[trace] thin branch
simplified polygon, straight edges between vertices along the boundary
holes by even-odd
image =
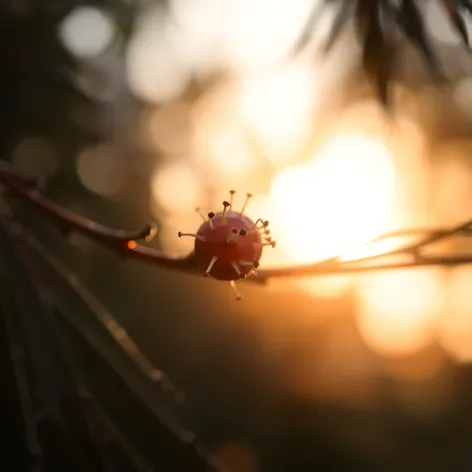
[[[63,282],[70,287],[81,301],[103,326],[114,340],[147,378],[154,384],[160,388],[163,393],[170,394],[177,403],[181,403],[186,400],[184,393],[172,384],[168,376],[161,370],[155,367],[153,363],[144,355],[125,329],[107,309],[65,264],[28,232],[22,231],[21,238],[24,243],[46,264],[53,269]],[[61,301],[60,306],[65,306],[68,304]],[[52,295],[53,298],[61,299],[59,297]]]
[[[282,277],[308,275],[326,275],[355,273],[393,269],[400,269],[424,266],[454,266],[472,263],[472,253],[455,256],[450,255],[432,256],[424,255],[424,250],[432,245],[459,235],[471,237],[472,219],[450,228],[411,229],[399,230],[381,235],[359,246],[356,250],[347,252],[332,258],[310,264],[262,270],[258,271],[258,275],[255,280],[262,283],[272,277]],[[360,256],[349,259],[350,254],[356,254],[369,253],[368,248],[378,243],[394,240],[400,237],[416,236],[415,240],[410,243],[396,246],[389,250],[380,251],[364,257]],[[395,257],[402,258],[399,260],[390,260]],[[410,260],[405,260],[405,256]]]
[[[87,402],[90,408],[93,412],[98,423],[96,427],[98,434],[105,434],[113,441],[120,446],[123,452],[134,467],[137,472],[156,472],[156,469],[150,465],[146,458],[141,454],[135,446],[128,438],[124,436],[122,432],[119,428],[102,408],[97,400],[87,388],[86,386],[80,384],[80,394],[82,399]]]
[[[11,314],[4,312],[3,317],[8,338],[10,355],[16,380],[23,417],[24,423],[27,447],[32,459],[36,458],[38,460],[42,458],[42,451],[37,432],[36,427],[31,396],[31,385],[26,372],[25,359],[25,355],[15,331],[11,318]]]
[[[331,275],[427,266],[454,266],[472,263],[472,253],[457,255],[425,255],[424,250],[432,245],[459,235],[472,237],[472,219],[452,227],[410,229],[398,230],[381,235],[359,246],[356,251],[350,251],[329,259],[308,264],[271,268],[258,271],[258,275],[246,279],[251,282],[264,283],[270,278],[316,275]],[[40,212],[55,221],[66,234],[75,231],[83,234],[124,256],[139,259],[157,266],[172,268],[184,272],[198,274],[193,252],[186,257],[176,258],[138,243],[137,239],[149,239],[150,233],[155,233],[155,226],[149,225],[141,231],[132,232],[108,228],[76,214],[44,197],[38,189],[7,167],[3,166],[0,169],[0,183],[10,192],[33,206]],[[372,245],[392,241],[402,237],[414,238],[413,242],[395,245],[395,247],[373,253]],[[356,253],[364,253],[369,255],[352,257]]]
[[[145,246],[136,242],[140,240],[150,241],[158,231],[154,224],[149,224],[137,231],[128,231],[113,229],[99,224],[81,216],[44,197],[36,186],[28,180],[24,179],[16,173],[10,169],[8,165],[1,165],[0,170],[0,183],[7,188],[7,191],[31,204],[40,212],[57,223],[65,235],[75,232],[85,235],[124,256],[128,256],[148,261],[157,265],[192,271],[195,266],[192,255],[182,258],[176,258]]]

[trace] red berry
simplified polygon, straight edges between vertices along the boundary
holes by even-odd
[[[253,227],[254,223],[250,219],[235,212],[228,212],[223,219],[222,211],[199,228],[197,234],[206,240],[195,239],[195,255],[198,265],[205,273],[214,259],[216,258],[208,273],[216,279],[229,281],[244,278],[257,265],[262,253],[262,238],[257,229]]]
[[[204,222],[195,234],[179,232],[179,236],[191,236],[195,238],[195,257],[198,264],[205,276],[211,276],[219,280],[231,281],[232,287],[236,291],[237,299],[241,298],[234,285],[234,280],[243,279],[255,273],[255,269],[259,267],[259,260],[262,254],[263,247],[269,245],[274,247],[276,243],[271,240],[267,227],[269,223],[259,218],[255,223],[243,213],[251,196],[247,193],[247,198],[240,213],[232,210],[233,196],[235,192],[231,191],[231,202],[223,202],[224,211],[216,213],[210,212],[207,220],[200,212]]]

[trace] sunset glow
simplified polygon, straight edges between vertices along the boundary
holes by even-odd
[[[418,269],[387,272],[363,277],[357,285],[358,295],[358,326],[365,343],[379,353],[392,356],[405,356],[416,352],[433,342],[436,332],[437,321],[443,310],[444,304],[444,292],[440,290],[442,279],[442,273],[438,270]]]
[[[219,206],[230,188],[236,189],[237,204],[247,191],[255,195],[246,212],[254,220],[264,214],[270,221],[277,248],[263,253],[261,263],[266,267],[308,264],[338,255],[344,262],[371,257],[411,243],[416,237],[394,237],[365,246],[368,241],[391,230],[458,222],[469,214],[471,167],[466,163],[471,150],[464,140],[434,151],[439,155],[433,166],[425,132],[411,115],[399,116],[395,126],[388,126],[382,109],[368,97],[345,106],[342,82],[356,61],[356,42],[346,34],[332,59],[323,59],[314,52],[326,35],[333,13],[327,10],[314,37],[313,50],[290,63],[285,57],[313,2],[267,2],[198,0],[190,4],[182,0],[171,0],[168,11],[156,6],[140,18],[140,26],[128,48],[126,60],[129,87],[136,96],[156,106],[148,111],[140,127],[141,145],[157,158],[151,181],[151,209],[161,223],[159,240],[164,250],[183,255],[192,250],[192,240],[180,241],[174,235],[181,227],[197,227],[200,221],[193,211],[198,204],[204,212]],[[434,341],[459,362],[471,361],[468,291],[469,270],[445,280],[439,270],[378,272],[367,276],[338,275],[295,278],[285,284],[317,298],[334,298],[355,292],[358,329],[364,343],[375,352],[392,357],[402,357],[417,353]],[[80,165],[80,176],[85,185],[91,187],[95,171],[89,176]],[[439,27],[440,12],[430,8],[426,17]],[[189,100],[186,92],[194,80],[202,90]],[[457,38],[443,28],[443,42],[453,43]]]
[[[342,253],[364,242],[384,231],[388,224],[392,204],[395,178],[392,158],[387,149],[380,140],[355,133],[338,136],[329,141],[311,161],[303,165],[286,169],[277,174],[273,181],[271,194],[272,198],[273,212],[279,217],[275,223],[283,245],[294,260],[300,262],[307,262],[328,258]]]

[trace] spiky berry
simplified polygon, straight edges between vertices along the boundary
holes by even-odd
[[[248,194],[245,202],[240,212],[232,211],[234,191],[230,191],[231,199],[223,202],[223,211],[216,213],[210,212],[207,218],[197,209],[204,221],[198,230],[196,234],[178,232],[179,237],[188,236],[195,238],[195,256],[197,263],[205,276],[211,276],[219,280],[230,281],[232,286],[236,293],[237,299],[241,298],[235,286],[234,281],[255,274],[255,269],[259,267],[259,262],[264,245],[275,247],[275,242],[271,240],[267,227],[269,222],[258,219],[255,223],[243,213],[252,195]]]

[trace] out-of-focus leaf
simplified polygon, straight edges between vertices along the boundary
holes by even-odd
[[[338,10],[327,40],[323,49],[323,53],[329,53],[334,45],[345,29],[354,10],[354,21],[362,46],[362,67],[378,89],[377,94],[382,104],[388,107],[388,90],[393,79],[400,42],[391,40],[398,31],[402,32],[405,38],[419,53],[433,79],[439,84],[447,83],[446,75],[438,58],[431,39],[428,35],[425,26],[425,20],[416,0],[325,0],[321,5],[320,9],[314,8],[297,42],[295,51],[299,51],[309,43],[310,33],[317,25],[317,19],[327,6],[334,6],[337,2]],[[447,12],[451,24],[456,30],[469,50],[472,50],[466,23],[466,16],[472,16],[472,0],[434,0],[441,3]]]
[[[355,1],[342,3],[338,8],[333,24],[331,28],[330,33],[323,46],[322,51],[326,54],[330,52],[336,43],[343,32],[344,28],[347,24],[353,12],[356,5]]]
[[[395,53],[395,48],[393,44],[393,27],[392,20],[388,15],[384,15],[384,26],[381,22],[381,14],[385,13],[382,9],[382,5],[375,2],[360,2],[357,7],[356,16],[357,22],[360,30],[359,34],[364,35],[362,43],[362,65],[364,70],[373,83],[379,101],[386,107],[390,106],[389,95],[389,87],[391,83],[394,62],[393,57]],[[390,60],[385,60],[386,56]]]
[[[453,8],[448,9],[450,16],[452,25],[453,25],[458,33],[461,37],[464,43],[469,50],[471,49],[467,27],[465,21],[463,7],[463,3],[455,1],[453,4]]]
[[[420,52],[426,63],[430,72],[435,76],[440,72],[440,66],[437,57],[433,49],[429,38],[425,30],[424,22],[420,12],[417,7],[414,0],[403,0],[401,8],[398,9],[398,24],[404,32],[407,38]]]

